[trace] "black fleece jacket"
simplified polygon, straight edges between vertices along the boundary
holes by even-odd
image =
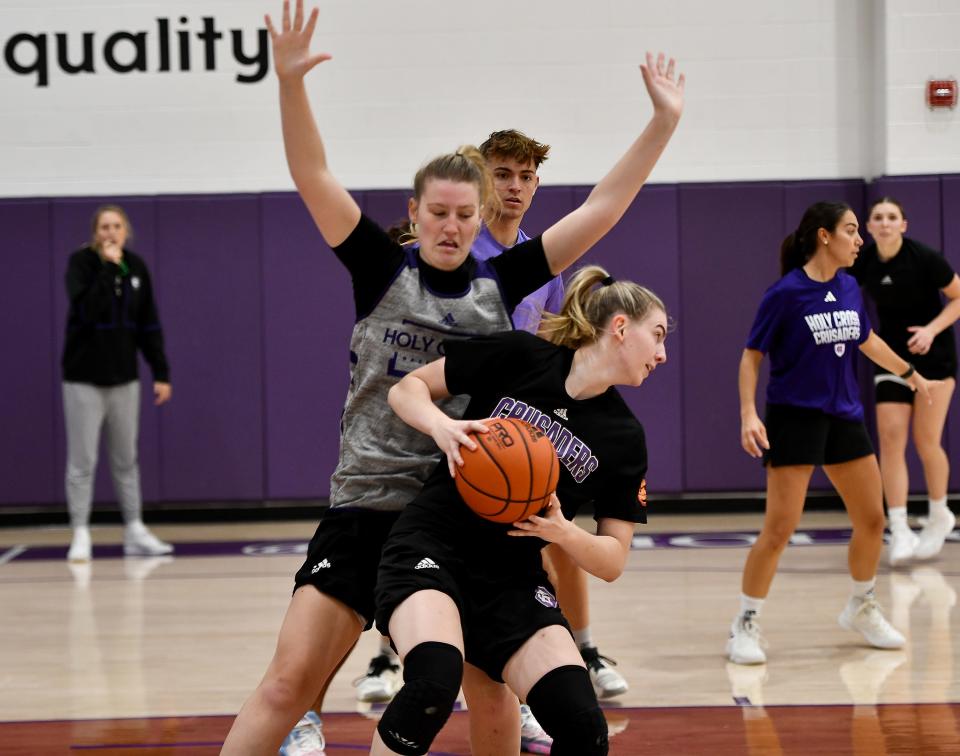
[[[144,261],[131,251],[123,249],[123,266],[103,261],[94,249],[86,246],[71,255],[66,275],[66,286],[70,304],[62,365],[64,381],[88,383],[100,386],[112,386],[137,380],[137,348],[141,350],[152,371],[155,382],[169,382],[169,368],[163,346],[163,338],[153,294],[152,283]]]

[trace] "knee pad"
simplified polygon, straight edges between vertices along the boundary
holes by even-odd
[[[403,665],[404,684],[384,712],[377,729],[384,743],[395,752],[409,756],[419,756],[427,752],[434,739],[448,719],[460,689],[463,673],[463,655],[455,646],[439,642],[425,642],[416,646],[406,655]]]
[[[551,756],[605,756],[608,752],[608,734],[606,720],[601,710],[587,670],[579,666],[570,665],[551,670],[532,687],[527,696],[527,702],[539,723],[553,739]]]

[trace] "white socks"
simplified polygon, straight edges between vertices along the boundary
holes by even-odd
[[[756,618],[760,615],[765,599],[751,597],[741,593],[740,596],[740,607],[739,616],[742,616],[751,611]]]
[[[907,506],[902,507],[892,507],[888,508],[888,521],[891,532],[895,532],[909,530],[907,519]]]
[[[861,602],[865,600],[873,597],[876,579],[872,578],[866,581],[860,581],[852,580],[852,584],[851,599]]]
[[[572,631],[573,637],[578,648],[581,649],[594,646],[590,627],[589,625],[581,629]]]
[[[928,513],[930,517],[935,517],[945,515],[949,512],[947,505],[947,497],[945,496],[938,499],[928,499]]]

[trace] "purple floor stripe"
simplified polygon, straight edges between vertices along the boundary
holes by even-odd
[[[653,549],[692,549],[745,548],[751,546],[757,535],[757,531],[715,532],[676,532],[645,534],[641,532],[633,537],[632,550],[643,551]],[[246,556],[275,556],[306,555],[308,546],[308,541],[275,540],[271,541],[205,541],[176,543],[176,557]],[[791,546],[835,545],[848,543],[851,533],[850,528],[805,530],[795,532],[791,538]],[[58,561],[66,558],[67,546],[37,546],[27,548],[6,563],[39,560]],[[124,558],[123,547],[119,544],[93,546],[93,559]],[[960,543],[960,531],[955,531],[947,538],[947,542]]]

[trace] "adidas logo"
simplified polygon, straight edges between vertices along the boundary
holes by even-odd
[[[311,574],[316,574],[320,569],[324,569],[331,568],[331,563],[325,558],[320,562],[314,565],[311,571]]]
[[[428,558],[422,558],[418,563],[415,568],[416,570],[425,569],[439,569],[439,567],[432,559]]]
[[[456,320],[452,313],[448,312],[440,321],[441,324],[448,326],[454,326],[458,325]]]
[[[559,408],[554,410],[554,414],[566,421],[568,421],[567,409],[563,408]]]
[[[881,286],[882,285],[892,285],[893,283],[892,279],[889,275],[885,275],[880,281]]]
[[[828,291],[823,301],[826,302],[837,302],[836,298],[833,294],[833,293]]]

